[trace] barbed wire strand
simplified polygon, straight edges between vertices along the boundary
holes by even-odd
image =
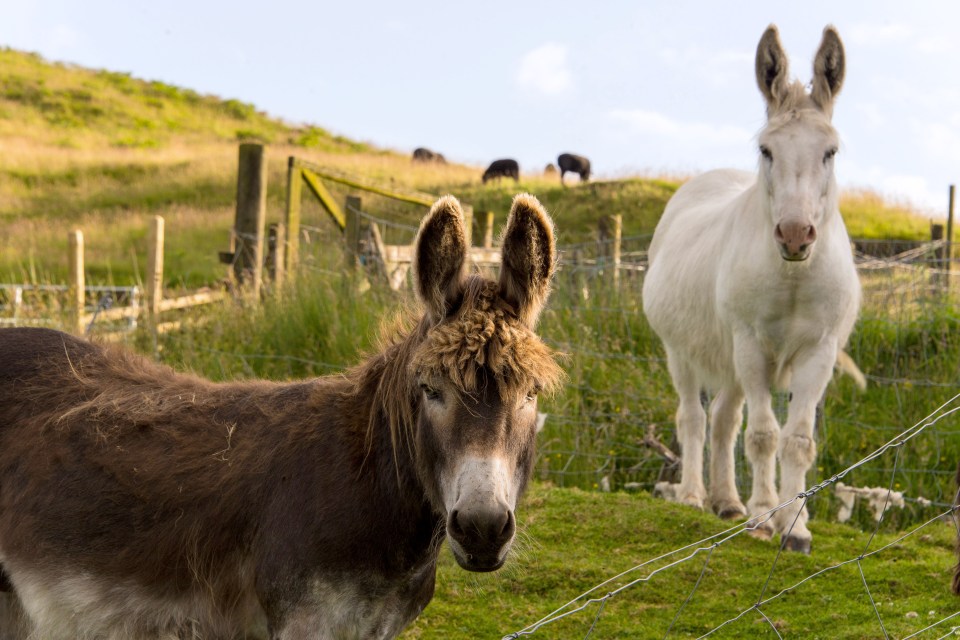
[[[908,640],[918,636],[924,632],[929,630],[943,623],[960,615],[960,611],[955,613],[929,625],[903,638],[902,640]],[[938,640],[942,640],[950,636],[955,635],[956,631],[960,630],[960,626],[953,626],[946,634],[940,636]]]
[[[899,467],[900,455],[903,450],[903,446],[897,446],[893,466],[891,473],[890,482],[885,497],[884,505],[877,520],[877,525],[873,530],[866,543],[862,555],[868,551],[879,530],[889,504],[891,494],[894,488],[897,471]],[[857,564],[862,581],[872,607],[873,607],[885,639],[890,638],[888,634],[878,607],[877,607],[870,589],[863,569],[862,562],[858,559]]]
[[[792,585],[783,589],[765,600],[745,609],[734,617],[729,619],[697,639],[701,640],[709,636],[723,627],[738,620],[746,614],[796,589],[806,583],[821,575],[860,561],[879,553],[894,546],[928,526],[943,519],[956,511],[956,507],[950,511],[940,514],[915,527],[887,544],[869,553],[842,561],[817,571]]]
[[[747,531],[755,529],[769,521],[775,513],[790,506],[798,500],[804,501],[843,478],[849,473],[882,455],[892,448],[900,448],[926,429],[960,410],[960,405],[949,407],[960,398],[959,392],[924,418],[854,464],[761,515],[742,523],[634,566],[596,585],[537,621],[517,631],[503,636],[503,640],[515,640],[520,637],[534,634],[541,628],[584,610],[593,604],[603,603],[626,590],[642,582],[647,582],[657,575],[689,560],[702,552],[710,551]],[[853,563],[857,563],[886,549],[932,523],[948,516],[956,511],[957,507],[951,509],[929,520],[888,544],[873,551],[863,551],[856,557],[815,572],[793,585],[768,598],[759,600],[751,606],[700,637],[705,638],[754,610],[770,622],[760,607],[828,571]],[[644,569],[652,564],[685,552],[692,549],[691,553],[652,571],[647,575],[628,582],[599,598],[587,597],[630,574]],[[774,564],[779,557],[783,549],[778,549]],[[767,586],[765,582],[761,596],[765,593]],[[861,569],[861,575],[866,585],[866,579]],[[770,623],[775,632],[779,635],[774,626]],[[876,535],[876,529],[870,539]]]
[[[714,550],[717,548],[715,544],[708,551],[699,575],[691,591],[679,608],[663,637],[664,640],[666,640],[687,604],[691,601],[701,582],[703,577],[705,574]]]

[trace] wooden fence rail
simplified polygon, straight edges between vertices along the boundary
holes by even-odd
[[[164,218],[155,215],[150,224],[146,276],[142,289],[138,286],[91,286],[86,284],[84,235],[80,229],[68,232],[69,282],[64,285],[0,284],[0,290],[7,291],[12,313],[10,318],[0,318],[0,324],[36,324],[60,326],[61,322],[54,318],[28,318],[22,315],[26,306],[25,293],[40,293],[54,296],[64,302],[55,305],[62,308],[66,321],[65,330],[80,335],[90,333],[98,323],[125,322],[124,330],[136,329],[145,313],[151,330],[161,333],[180,325],[177,321],[162,321],[162,313],[173,310],[180,310],[221,301],[227,297],[226,291],[218,290],[202,290],[183,296],[165,299],[163,289]],[[113,306],[113,301],[118,298],[127,301],[125,305]],[[100,298],[92,305],[86,304],[89,298]],[[141,296],[145,297],[146,304],[141,304]],[[109,330],[105,333],[117,333]]]

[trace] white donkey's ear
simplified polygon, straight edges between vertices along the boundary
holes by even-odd
[[[766,101],[768,114],[775,113],[786,94],[789,81],[788,59],[779,38],[777,27],[771,24],[766,30],[759,41],[756,54],[755,69],[758,86]]]
[[[515,307],[519,320],[530,328],[534,327],[550,292],[550,283],[556,260],[555,240],[552,220],[536,198],[528,194],[519,194],[514,199],[506,227],[503,233],[501,245],[502,260],[500,282],[501,295]]]
[[[438,199],[422,222],[416,239],[413,272],[416,291],[428,314],[434,322],[438,322],[446,316],[451,305],[459,295],[464,278],[468,251],[461,207],[456,198],[448,195]]]
[[[828,117],[832,115],[833,103],[843,84],[845,73],[845,54],[843,45],[838,33],[833,26],[827,26],[824,30],[822,40],[814,60],[814,73],[811,96],[814,101]]]

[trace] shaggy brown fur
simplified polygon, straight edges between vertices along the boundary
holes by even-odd
[[[427,216],[417,241],[417,284],[426,313],[412,329],[345,375],[283,384],[263,381],[215,383],[156,364],[119,348],[99,346],[47,329],[0,329],[0,563],[42,638],[244,637],[258,616],[265,616],[273,638],[293,632],[393,638],[432,598],[437,552],[446,528],[471,555],[456,559],[472,571],[496,569],[513,535],[513,514],[492,529],[448,513],[442,479],[463,454],[494,446],[516,468],[518,496],[532,469],[535,426],[530,400],[537,390],[554,388],[562,373],[532,329],[547,294],[554,258],[552,226],[538,202],[529,197],[516,200],[506,234],[511,243],[499,283],[463,274],[466,252],[459,204],[451,198],[441,200]],[[443,385],[447,408],[424,411],[432,396],[429,384]],[[437,424],[431,416],[449,414],[451,423]]]

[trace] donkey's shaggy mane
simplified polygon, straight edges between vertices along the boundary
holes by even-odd
[[[460,391],[471,393],[477,391],[478,373],[484,367],[491,373],[505,395],[555,389],[562,376],[562,371],[555,361],[552,350],[539,339],[534,332],[519,322],[514,308],[499,295],[498,283],[475,276],[467,282],[460,308],[452,318],[430,329],[414,355],[411,365],[418,376],[443,378],[454,382]]]
[[[394,334],[385,339],[381,354],[367,360],[347,376],[362,388],[364,380],[380,381],[374,393],[376,406],[385,407],[386,416],[370,415],[369,429],[373,429],[378,418],[386,418],[395,449],[403,440],[411,447],[410,438],[420,403],[419,380],[442,379],[452,383],[460,392],[476,393],[479,379],[494,380],[504,396],[518,397],[523,394],[556,391],[565,374],[556,361],[557,354],[519,320],[513,306],[503,298],[498,283],[473,274],[463,284],[463,293],[454,306],[449,318],[435,325],[426,316],[409,331],[401,333],[387,329]],[[396,325],[405,326],[401,319]]]

